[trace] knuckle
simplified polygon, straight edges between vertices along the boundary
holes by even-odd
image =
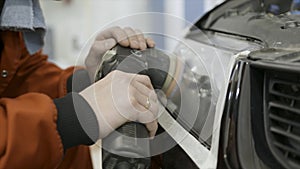
[[[114,27],[113,31],[112,29],[112,34],[115,40],[117,40],[119,42],[125,39],[124,37],[124,33],[125,34],[123,29],[117,26],[118,27]]]
[[[110,72],[109,75],[109,76],[113,76],[117,77],[119,75],[119,71],[118,70],[114,70]]]
[[[114,70],[111,72],[116,73],[114,74],[121,72],[118,70]]]
[[[137,90],[132,86],[134,85],[130,85],[130,89],[129,93],[130,91],[130,96],[131,96],[137,101],[136,97],[138,93]]]
[[[115,70],[111,71],[111,74],[113,75],[118,74],[118,70]]]
[[[96,43],[97,42],[94,42],[91,47],[92,52],[93,51],[97,51],[99,47],[98,46]]]
[[[151,80],[150,80],[149,76],[143,75],[143,77],[146,83],[147,83],[151,84]]]
[[[151,84],[151,80],[150,80],[149,76],[145,75],[138,75],[138,77],[137,78],[141,81],[146,84],[150,84],[149,85]]]
[[[130,97],[130,101],[133,107],[137,108],[139,104],[136,98],[134,97]]]
[[[107,29],[110,30],[112,32],[114,32],[122,29],[118,26],[114,26],[110,28]]]
[[[131,27],[127,26],[123,28],[125,29],[123,30],[127,30],[132,31],[133,29]]]
[[[123,72],[117,69],[116,69],[111,72],[114,72],[114,74],[122,74]]]
[[[145,42],[144,36],[140,34],[137,36],[137,37],[140,42]]]

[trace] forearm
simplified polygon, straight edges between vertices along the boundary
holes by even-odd
[[[74,146],[81,145],[90,145],[96,142],[99,136],[99,128],[95,114],[88,103],[77,93],[81,91],[87,87],[91,84],[87,71],[83,69],[73,71],[75,72],[67,79],[67,90],[68,94],[64,97],[53,100],[57,108],[58,112],[57,128],[61,136],[64,147],[64,150]]]

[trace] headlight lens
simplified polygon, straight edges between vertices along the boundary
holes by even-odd
[[[176,49],[174,53],[185,66],[182,75],[182,77],[178,83],[180,86],[182,98],[188,100],[180,102],[189,102],[191,107],[197,107],[199,111],[190,110],[187,108],[184,112],[180,112],[177,121],[189,131],[200,142],[209,148],[211,145],[216,108],[220,93],[221,90],[226,90],[226,78],[229,77],[229,70],[232,57],[239,52],[246,50],[254,50],[260,47],[256,44],[251,44],[248,42],[243,41],[242,45],[235,50],[231,50],[228,48],[223,48],[220,46],[226,46],[226,37],[217,38],[217,36],[213,36],[213,39],[209,39],[209,36],[197,35],[196,37],[202,37],[203,42],[186,38]],[[240,39],[235,41],[241,41]],[[184,95],[188,95],[185,98]]]

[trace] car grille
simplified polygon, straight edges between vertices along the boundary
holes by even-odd
[[[265,127],[267,135],[267,139],[270,147],[273,154],[282,165],[288,168],[300,168],[300,73],[296,73],[277,71],[267,71],[265,75],[265,102],[264,107],[265,113]]]

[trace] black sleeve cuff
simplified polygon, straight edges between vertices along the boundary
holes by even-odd
[[[58,113],[57,124],[57,129],[61,137],[63,146],[65,150],[71,147],[79,145],[92,145],[98,140],[99,136],[99,128],[96,116],[94,112],[90,106],[83,97],[76,93],[71,93],[67,94],[64,98],[55,99],[54,102],[57,108]]]
[[[88,73],[85,69],[79,69],[81,70],[76,70],[67,80],[67,92],[79,92],[81,91],[90,85],[91,83]]]

